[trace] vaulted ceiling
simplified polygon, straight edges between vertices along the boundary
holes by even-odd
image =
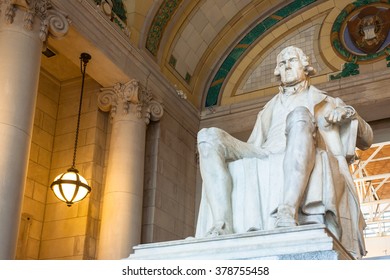
[[[360,72],[375,69],[386,68],[386,54],[384,48],[375,56],[370,58],[367,63],[358,52],[354,53],[353,47],[346,49],[342,45],[347,22],[356,17],[366,6],[375,6],[380,9],[390,8],[388,1],[336,1],[312,0],[290,1],[262,0],[201,0],[187,1],[177,0],[141,1],[123,0],[126,6],[132,41],[141,49],[146,49],[148,53],[160,67],[162,73],[174,84],[186,93],[192,103],[199,108],[234,103],[274,93],[274,88],[278,83],[275,79],[273,73],[277,53],[286,45],[295,45],[302,48],[310,57],[317,70],[317,74],[312,81],[314,84],[327,82],[330,75],[340,70],[345,62],[354,60],[362,64]]]
[[[306,0],[294,1],[258,0],[147,0],[140,1],[130,0],[87,0],[91,2],[101,2],[97,9],[106,12],[107,4],[123,2],[123,6],[129,43],[138,49],[158,67],[160,73],[179,90],[184,92],[191,103],[200,110],[206,107],[235,103],[273,94],[278,83],[273,74],[277,52],[287,45],[295,45],[303,49],[310,57],[313,64],[317,70],[317,74],[312,80],[313,84],[325,83],[350,60],[359,64],[361,73],[386,68],[387,48],[383,47],[373,55],[361,54],[354,46],[348,47],[344,42],[345,33],[348,33],[347,22],[356,17],[367,5],[386,10],[390,7],[389,1]]]

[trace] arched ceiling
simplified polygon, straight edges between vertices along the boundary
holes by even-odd
[[[195,0],[191,1],[177,0],[141,1],[123,0],[127,6],[133,40],[138,47],[146,49],[149,56],[155,60],[164,75],[179,89],[185,92],[189,100],[198,108],[234,103],[274,93],[274,88],[277,84],[272,74],[276,55],[282,47],[291,44],[297,45],[310,55],[318,71],[312,82],[317,83],[327,82],[329,74],[340,70],[343,64],[352,58],[340,55],[332,44],[334,33],[342,27],[342,21],[337,26],[337,21],[344,20],[348,15],[361,9],[366,4],[389,7],[388,1],[354,1],[340,0],[336,1],[314,0],[288,1],[264,0]]]
[[[362,54],[354,47],[345,47],[345,34],[349,32],[347,22],[357,18],[363,9],[369,6],[375,6],[384,11],[390,10],[390,0],[359,0],[355,1],[345,0],[301,0],[297,1],[255,0],[147,0],[140,1],[130,0],[87,0],[97,2],[101,1],[122,2],[125,9],[127,28],[130,34],[128,39],[133,46],[140,50],[167,80],[179,90],[185,93],[188,101],[200,110],[206,107],[232,104],[275,94],[278,83],[273,74],[277,52],[287,45],[295,45],[303,49],[309,56],[318,73],[312,79],[313,84],[325,83],[342,68],[346,62],[354,62],[359,64],[361,73],[386,68],[386,56],[390,57],[389,34],[381,48],[373,54]],[[56,42],[51,42],[55,47],[60,48]]]

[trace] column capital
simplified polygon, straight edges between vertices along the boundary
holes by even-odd
[[[69,21],[66,15],[62,12],[53,8],[50,0],[0,0],[0,12],[6,23],[11,25],[14,21],[15,15],[18,10],[24,13],[23,26],[26,30],[32,30],[35,18],[40,20],[40,27],[39,38],[44,42],[46,42],[48,34],[49,35],[55,38],[59,38],[65,36],[69,29]]]
[[[131,113],[135,114],[137,118],[141,119],[143,118],[146,124],[149,124],[150,120],[157,121],[163,116],[163,107],[161,103],[154,99],[151,91],[142,86],[137,80],[134,79],[124,84],[118,82],[112,87],[102,88],[98,98],[98,105],[101,110],[110,113],[112,119],[123,119]]]

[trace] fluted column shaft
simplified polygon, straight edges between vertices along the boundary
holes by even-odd
[[[155,120],[159,119],[163,113],[161,105],[153,100],[150,93],[140,87],[137,81],[133,80],[125,84],[118,84],[111,88],[102,90],[99,97],[99,108],[105,111],[110,111],[112,119],[112,128],[103,202],[102,218],[98,254],[98,259],[121,259],[129,256],[133,246],[139,244],[141,239],[142,211],[144,175],[145,141],[146,129],[150,119]]]
[[[50,2],[34,0],[28,1],[0,0],[0,50],[1,54],[0,65],[0,89],[1,94],[0,111],[0,179],[0,259],[13,259],[15,256],[24,188],[26,179],[35,108],[40,67],[40,60],[42,47],[50,30],[50,20],[56,13],[51,10]]]

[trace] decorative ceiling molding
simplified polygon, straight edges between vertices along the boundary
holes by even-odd
[[[154,18],[148,33],[146,43],[146,48],[152,55],[156,56],[158,51],[161,40],[166,27],[172,16],[176,11],[180,4],[181,4],[182,0],[164,0],[156,14]]]
[[[205,102],[205,107],[209,107],[217,105],[220,93],[225,80],[235,65],[246,51],[263,35],[277,24],[283,20],[311,4],[319,0],[302,0],[300,1],[294,1],[280,9],[260,22],[245,35],[230,52],[220,66],[210,83]]]
[[[346,6],[340,13],[334,21],[331,32],[331,44],[337,55],[344,60],[348,62],[363,63],[378,60],[390,54],[390,38],[389,29],[390,25],[388,22],[390,15],[390,0],[386,1],[382,0],[358,0]],[[363,45],[373,45],[379,37],[383,37],[382,42],[378,42],[377,50],[370,51],[368,46],[364,47]]]

